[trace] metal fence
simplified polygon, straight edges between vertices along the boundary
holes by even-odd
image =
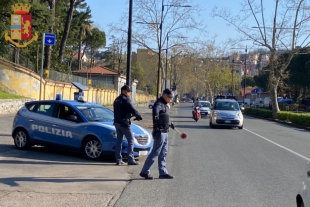
[[[78,82],[86,86],[99,87],[114,89],[114,84],[108,83],[102,80],[92,80],[90,85],[88,84],[88,80],[87,78],[74,75],[70,74],[63,73],[51,70],[49,73],[49,77],[47,79],[64,82]]]
[[[21,54],[20,54],[17,56],[15,56],[14,49],[10,47],[5,47],[7,48],[2,48],[2,50],[0,50],[0,58],[2,58],[8,60],[12,62],[14,62],[18,63],[18,64],[23,66],[34,71],[36,71],[36,67],[37,67],[29,58],[25,57]]]

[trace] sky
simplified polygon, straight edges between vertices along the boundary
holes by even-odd
[[[233,12],[234,11],[240,11],[240,4],[241,0],[192,0],[193,5],[199,4],[205,11],[203,14],[203,17],[206,23],[209,34],[210,40],[212,36],[217,35],[216,42],[219,43],[223,42],[229,38],[234,38],[240,35],[233,26],[227,26],[225,21],[218,17],[214,18],[210,15],[211,11],[216,4],[219,7],[231,8]],[[129,0],[85,0],[92,10],[92,14],[94,25],[105,32],[107,36],[107,47],[112,43],[109,38],[112,34],[109,33],[109,24],[114,23],[119,21],[123,13],[128,13],[129,9]],[[193,37],[198,34],[185,34]],[[132,49],[133,51],[138,47],[133,45]],[[133,4],[136,2],[133,0]],[[269,2],[271,2],[271,0],[266,1]]]

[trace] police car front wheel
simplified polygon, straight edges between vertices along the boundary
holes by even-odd
[[[89,137],[91,138],[88,138],[84,141],[83,148],[84,155],[89,159],[95,160],[99,158],[101,158],[100,157],[102,153],[102,146],[100,142],[97,138],[93,137]]]
[[[17,130],[14,134],[14,143],[17,149],[21,149],[22,150],[30,148],[30,143],[28,133],[23,129],[17,129]]]

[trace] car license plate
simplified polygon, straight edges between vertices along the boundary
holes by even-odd
[[[227,123],[231,123],[231,121],[230,120],[226,120],[223,122]]]
[[[147,151],[139,151],[139,156],[146,156],[147,155]]]

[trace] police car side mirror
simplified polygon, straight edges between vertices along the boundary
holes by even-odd
[[[78,122],[78,119],[76,115],[70,115],[68,118],[68,120],[75,122]]]

